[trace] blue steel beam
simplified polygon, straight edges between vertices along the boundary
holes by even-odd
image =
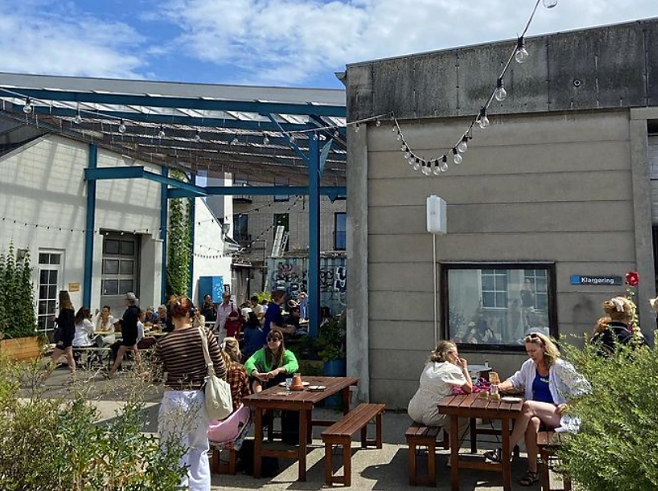
[[[297,153],[306,163],[308,161],[308,157],[299,147],[294,140],[290,137],[288,139],[288,143]],[[275,118],[272,114],[267,114],[272,123],[277,126],[282,133],[285,133],[285,129],[283,127]]]
[[[308,278],[309,312],[309,335],[313,337],[317,337],[320,321],[320,229],[320,155],[319,140],[310,140],[309,159],[309,258]]]
[[[89,181],[113,179],[124,179],[143,178],[184,190],[194,196],[202,196],[206,194],[204,188],[188,183],[172,179],[164,175],[159,175],[145,170],[144,166],[133,166],[130,167],[96,168],[85,169],[85,179]]]
[[[195,231],[196,203],[195,197],[192,197],[189,201],[190,239],[190,251],[191,249],[189,268],[189,282],[187,295],[189,299],[192,299],[194,284],[194,261]],[[190,177],[190,182],[196,183],[195,175],[191,172]]]
[[[161,196],[160,225],[160,237],[162,245],[161,283],[161,303],[163,306],[166,302],[166,287],[167,246],[168,205],[168,195],[167,197],[168,186],[166,183],[162,183],[160,188]],[[168,178],[168,168],[164,166],[161,169],[161,174],[163,178]]]
[[[83,298],[82,305],[91,308],[93,267],[94,238],[95,220],[96,194],[96,182],[90,179],[87,183],[86,231],[85,236],[84,277],[83,278]],[[88,167],[85,172],[96,169],[98,160],[98,148],[96,144],[90,144],[88,150]]]
[[[247,101],[239,101],[193,98],[171,97],[153,97],[146,95],[136,95],[44,90],[44,89],[12,89],[13,94],[0,92],[0,97],[16,98],[16,93],[46,101],[50,100],[100,104],[170,108],[181,108],[197,110],[224,111],[232,111],[254,113],[265,115],[272,113],[291,115],[311,115],[346,118],[346,106],[324,105]]]
[[[219,127],[229,129],[239,129],[257,131],[267,131],[280,132],[281,128],[268,121],[250,121],[203,117],[179,116],[160,114],[146,114],[134,112],[102,110],[104,111],[82,111],[82,118],[100,118],[106,117],[114,119],[118,127],[120,119],[124,119],[127,126],[132,122],[141,122],[166,125],[173,124],[197,127]],[[74,118],[77,114],[77,110],[51,107],[35,106],[33,110],[34,114],[60,116]],[[301,131],[315,128],[315,125],[282,123],[280,127],[287,131]]]
[[[305,186],[258,186],[236,187],[219,187],[211,186],[202,188],[206,196],[217,195],[245,195],[249,196],[302,195],[310,195],[309,187]],[[326,195],[333,199],[340,196],[346,196],[346,186],[324,186],[319,189],[320,195]],[[194,196],[190,192],[183,189],[168,189],[168,198],[181,198]]]

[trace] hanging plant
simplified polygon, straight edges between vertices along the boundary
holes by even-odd
[[[184,198],[170,199],[170,207],[168,233],[168,254],[166,272],[166,284],[167,296],[187,294],[190,283],[189,271],[191,258],[191,232],[189,211],[191,207],[191,199]],[[180,181],[186,181],[186,176],[183,172],[174,170],[171,177]]]

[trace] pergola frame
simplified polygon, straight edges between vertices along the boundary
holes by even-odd
[[[217,195],[309,195],[309,328],[311,336],[318,333],[320,309],[320,196],[325,195],[333,199],[346,195],[345,181],[346,149],[344,123],[346,115],[344,95],[316,91],[325,101],[295,101],[296,90],[308,97],[313,95],[313,90],[222,86],[199,86],[199,92],[255,93],[261,89],[266,100],[184,95],[155,95],[148,90],[179,92],[191,91],[181,85],[134,81],[120,81],[0,74],[1,116],[38,125],[54,132],[89,143],[89,163],[84,175],[87,182],[87,231],[85,239],[85,256],[83,304],[90,305],[93,258],[96,187],[96,180],[143,178],[159,182],[162,188],[160,237],[163,241],[162,295],[164,301],[166,270],[166,227],[168,212],[168,199]],[[231,172],[236,178],[254,176],[262,183],[268,176],[287,179],[290,185],[224,187],[196,185],[195,177],[199,171],[206,171],[209,177]],[[162,174],[151,173],[140,166],[105,168],[97,167],[99,146],[161,166]],[[169,178],[169,168],[183,169],[190,178],[188,183]],[[29,114],[23,114],[23,107],[28,101],[33,108]],[[191,214],[192,238],[194,234],[194,208]],[[321,187],[322,176],[328,184]],[[118,131],[121,124],[125,125],[124,131]]]

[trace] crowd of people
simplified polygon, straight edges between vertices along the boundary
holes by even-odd
[[[540,430],[559,428],[563,423],[563,418],[574,398],[589,393],[589,384],[575,369],[572,364],[562,359],[557,345],[547,336],[540,332],[531,332],[524,337],[523,341],[528,358],[516,373],[501,383],[492,384],[494,393],[519,393],[524,400],[520,417],[516,420],[510,439],[511,448],[524,439],[528,456],[528,469],[519,482],[522,486],[530,486],[539,481],[537,465],[537,437]],[[456,393],[471,393],[474,386],[469,371],[467,361],[459,356],[456,344],[450,341],[440,341],[431,353],[420,377],[419,387],[408,406],[408,415],[418,423],[430,426],[439,426],[448,432],[450,428],[450,422],[445,414],[440,414],[437,405],[443,397]],[[647,344],[640,332],[634,332],[632,322],[635,315],[635,305],[629,298],[619,296],[603,302],[602,309],[606,315],[599,320],[593,330],[591,342],[596,346],[601,356],[609,356],[620,346],[630,346],[633,350]],[[503,460],[502,447],[484,453],[485,457],[495,463]],[[468,420],[460,419],[458,423],[460,439],[468,427]],[[651,301],[651,305],[658,311],[658,298]]]

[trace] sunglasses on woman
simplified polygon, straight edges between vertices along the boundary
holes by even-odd
[[[268,337],[267,340],[267,342],[274,341],[281,341],[281,338],[277,337]]]

